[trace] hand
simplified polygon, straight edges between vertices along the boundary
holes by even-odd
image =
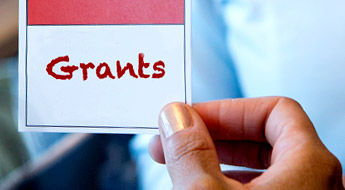
[[[152,158],[159,163],[166,163],[170,175],[175,189],[256,189],[273,190],[284,189],[291,190],[298,189],[309,190],[343,189],[342,182],[342,169],[339,162],[326,148],[319,139],[311,121],[298,103],[288,98],[271,97],[267,98],[227,100],[215,102],[196,104],[193,108],[181,103],[176,103],[168,105],[162,110],[159,121],[161,140],[158,136],[152,139],[149,147]],[[231,172],[221,173],[220,163],[260,169],[267,169],[264,173],[240,172]]]

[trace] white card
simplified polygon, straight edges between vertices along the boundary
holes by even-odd
[[[20,0],[19,41],[19,131],[26,132],[70,132],[93,133],[158,133],[158,115],[163,106],[172,102],[180,102],[191,103],[191,0],[180,0],[174,1],[160,0],[156,1],[142,0],[123,1],[119,0],[108,1],[104,0],[95,1],[89,0]]]

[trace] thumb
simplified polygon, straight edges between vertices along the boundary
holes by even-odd
[[[165,106],[161,112],[159,119],[159,125],[162,143],[166,164],[173,183],[175,188],[180,189],[186,189],[186,187],[193,187],[192,189],[199,186],[207,186],[222,185],[223,175],[221,172],[216,150],[215,146],[205,125],[200,116],[188,105],[181,103],[175,103]]]

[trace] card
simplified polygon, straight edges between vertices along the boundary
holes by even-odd
[[[173,102],[180,102],[191,103],[191,0],[177,0],[173,1],[163,0],[130,0],[126,1],[118,0],[19,0],[19,119],[19,131],[24,132],[130,133],[158,133],[158,114],[165,104]]]

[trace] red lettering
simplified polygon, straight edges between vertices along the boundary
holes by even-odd
[[[151,63],[145,63],[144,60],[144,55],[145,54],[141,53],[139,55],[139,69],[138,73],[139,71],[139,76],[142,78],[149,78],[150,76],[151,75],[144,74],[143,70],[144,68],[148,68],[150,64]]]
[[[163,61],[159,61],[155,63],[153,67],[154,71],[158,71],[160,73],[154,73],[152,76],[152,78],[159,79],[159,78],[163,78],[165,74],[165,69],[164,71],[165,65]]]
[[[102,63],[97,67],[96,72],[97,75],[99,77],[97,78],[104,79],[108,77],[112,78],[110,79],[115,79],[115,77],[111,72],[111,70],[108,64],[106,63]],[[102,74],[101,71],[104,66],[105,70]]]
[[[74,65],[62,66],[61,65],[60,70],[67,74],[59,74],[54,72],[54,67],[58,64],[62,62],[69,62],[69,56],[67,55],[52,60],[47,66],[46,69],[47,73],[56,79],[61,80],[71,80],[73,77],[73,73],[80,68],[82,71],[83,80],[86,81],[88,78],[89,70],[92,70],[96,68],[96,74],[99,79],[103,79],[108,78],[114,79],[116,78],[113,74],[110,67],[106,62],[101,63],[96,67],[91,61],[87,64],[81,62],[79,67]],[[144,58],[144,53],[140,53],[138,57],[139,61],[138,68],[138,73],[137,75],[133,65],[129,62],[123,67],[122,67],[119,60],[116,62],[117,74],[118,79],[121,79],[126,73],[128,70],[129,75],[134,78],[142,78],[146,79],[151,77],[151,75],[153,79],[159,79],[164,77],[166,73],[165,68],[165,64],[162,60],[158,61],[153,64],[153,70],[155,71],[152,75],[144,73],[144,70],[150,68],[150,63],[145,63]]]
[[[82,63],[80,65],[81,70],[82,68],[83,74],[83,79],[85,82],[88,78],[88,71],[87,71],[90,67],[90,69],[94,69],[95,67],[95,65],[94,64],[90,62],[91,63],[86,64]]]
[[[68,73],[68,75],[64,75],[56,74],[53,70],[54,66],[59,63],[62,62],[69,62],[69,56],[62,56],[64,57],[59,57],[53,60],[47,65],[46,69],[47,73],[56,79],[61,80],[68,80],[72,79],[73,75],[73,72],[79,69],[78,67],[73,65],[74,66],[63,66],[59,69],[61,69],[61,71]]]
[[[120,61],[117,61],[117,72],[119,80],[121,77],[122,79],[122,77],[128,69],[130,75],[135,78],[138,78],[138,76],[136,75],[132,64],[128,63],[127,64],[123,69],[121,68]]]

